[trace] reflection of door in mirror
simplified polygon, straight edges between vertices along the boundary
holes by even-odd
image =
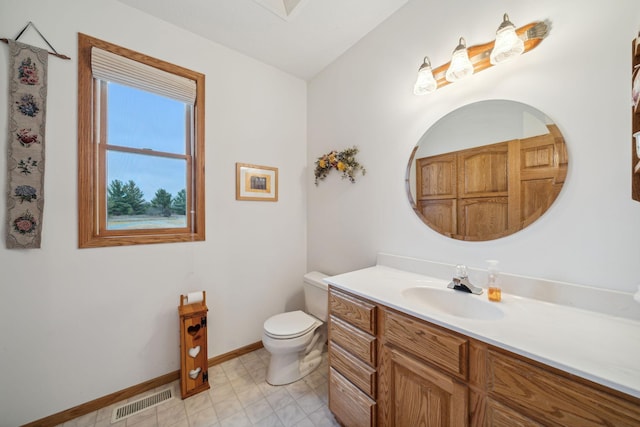
[[[549,134],[502,142],[416,159],[417,207],[424,220],[437,231],[450,237],[463,240],[491,240],[511,234],[525,227],[537,219],[548,208],[558,195],[566,176],[567,166],[567,155],[564,140],[555,125],[548,125]]]

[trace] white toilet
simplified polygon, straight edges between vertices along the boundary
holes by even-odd
[[[328,275],[314,271],[304,275],[304,285],[305,307],[308,314],[300,310],[278,314],[271,317],[264,322],[262,340],[264,347],[271,355],[266,379],[269,384],[276,385],[282,385],[294,382],[309,374],[320,365],[323,351],[327,338],[326,325],[328,310],[328,286],[322,279]]]

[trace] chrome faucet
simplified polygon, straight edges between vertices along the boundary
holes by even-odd
[[[483,293],[483,289],[475,286],[471,284],[469,280],[467,271],[466,266],[462,265],[456,265],[456,276],[452,280],[447,286],[448,288],[456,290],[474,294],[479,295]]]

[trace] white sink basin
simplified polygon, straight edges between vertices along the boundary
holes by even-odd
[[[475,295],[468,293],[445,288],[441,289],[429,287],[411,287],[402,291],[402,295],[406,298],[421,305],[430,310],[449,315],[465,318],[481,320],[496,320],[502,318],[504,314],[498,305],[487,300],[485,294],[481,295]]]

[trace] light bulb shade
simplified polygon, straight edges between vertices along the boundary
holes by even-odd
[[[437,88],[437,83],[433,75],[432,69],[429,61],[428,57],[425,57],[423,63],[420,67],[418,73],[416,82],[414,88],[414,95],[424,95],[431,92],[435,91]]]
[[[469,58],[464,39],[460,38],[459,44],[453,52],[450,65],[445,74],[446,81],[454,82],[462,79],[474,73],[474,68]]]
[[[524,52],[524,41],[516,34],[515,27],[509,20],[508,15],[504,14],[503,21],[496,33],[495,43],[490,55],[490,63],[493,65],[508,61],[517,57]]]

